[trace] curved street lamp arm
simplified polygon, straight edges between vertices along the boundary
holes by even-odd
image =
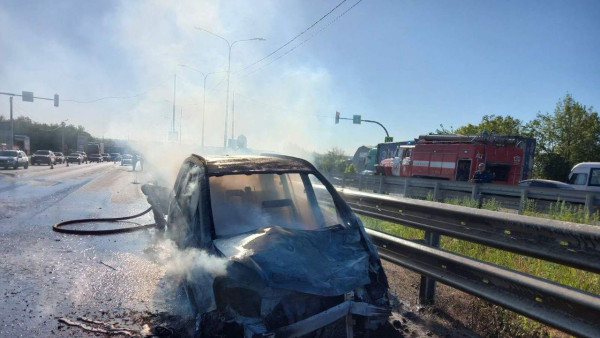
[[[228,44],[229,48],[231,48],[232,44],[230,44],[228,40],[221,36],[217,34],[207,30],[200,27],[195,27],[195,29],[202,31],[203,31],[219,38],[223,40]]]

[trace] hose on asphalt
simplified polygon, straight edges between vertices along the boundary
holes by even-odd
[[[157,226],[156,223],[152,223],[148,224],[129,227],[109,229],[99,230],[87,230],[63,228],[63,226],[80,223],[116,222],[127,220],[139,217],[151,211],[153,207],[151,207],[142,212],[131,216],[106,218],[90,218],[70,220],[59,222],[53,225],[53,231],[69,234],[84,235],[107,235],[121,233],[128,233]]]

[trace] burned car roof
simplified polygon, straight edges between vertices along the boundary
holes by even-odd
[[[257,155],[202,157],[198,155],[193,155],[205,162],[208,176],[214,176],[234,174],[269,172],[313,172],[317,170],[307,161],[297,158],[279,155]]]

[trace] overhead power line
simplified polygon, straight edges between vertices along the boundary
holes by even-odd
[[[303,31],[287,42],[283,45],[272,52],[261,59],[245,67],[244,69],[240,70],[240,72],[253,66],[259,63],[273,55],[294,41],[315,26],[343,4],[347,0],[343,0],[337,5],[327,13],[307,28]]]
[[[326,25],[298,44],[289,50],[282,54],[277,57],[261,67],[251,71],[241,76],[248,76],[261,70],[265,68],[274,62],[289,54],[290,53],[319,34],[341,18],[361,2],[363,0],[359,0],[355,3],[345,11],[333,19]],[[274,54],[275,52],[280,50],[301,35],[301,34],[296,37],[274,52],[270,54],[266,57],[239,71],[241,72],[247,69],[270,56]],[[320,21],[328,15],[334,10],[341,5],[341,3],[332,10],[321,19],[318,22]],[[310,26],[309,29],[313,27],[316,23]],[[307,28],[302,34],[308,30]]]

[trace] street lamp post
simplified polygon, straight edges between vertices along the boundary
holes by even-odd
[[[205,120],[205,105],[206,85],[207,77],[212,74],[218,73],[216,72],[205,73],[195,68],[188,66],[184,64],[179,64],[180,67],[182,67],[190,69],[200,73],[204,77],[203,94],[203,98],[202,119],[202,135],[201,146],[203,150],[204,148],[204,142]]]
[[[224,145],[224,149],[228,148],[227,147],[227,136],[228,114],[229,91],[230,89],[230,74],[231,54],[231,50],[234,44],[245,41],[264,41],[265,39],[260,37],[254,38],[249,39],[237,40],[231,43],[223,37],[207,30],[199,27],[194,27],[197,29],[203,31],[219,38],[225,41],[228,45],[228,57],[227,80],[227,84],[226,105],[225,116]]]

